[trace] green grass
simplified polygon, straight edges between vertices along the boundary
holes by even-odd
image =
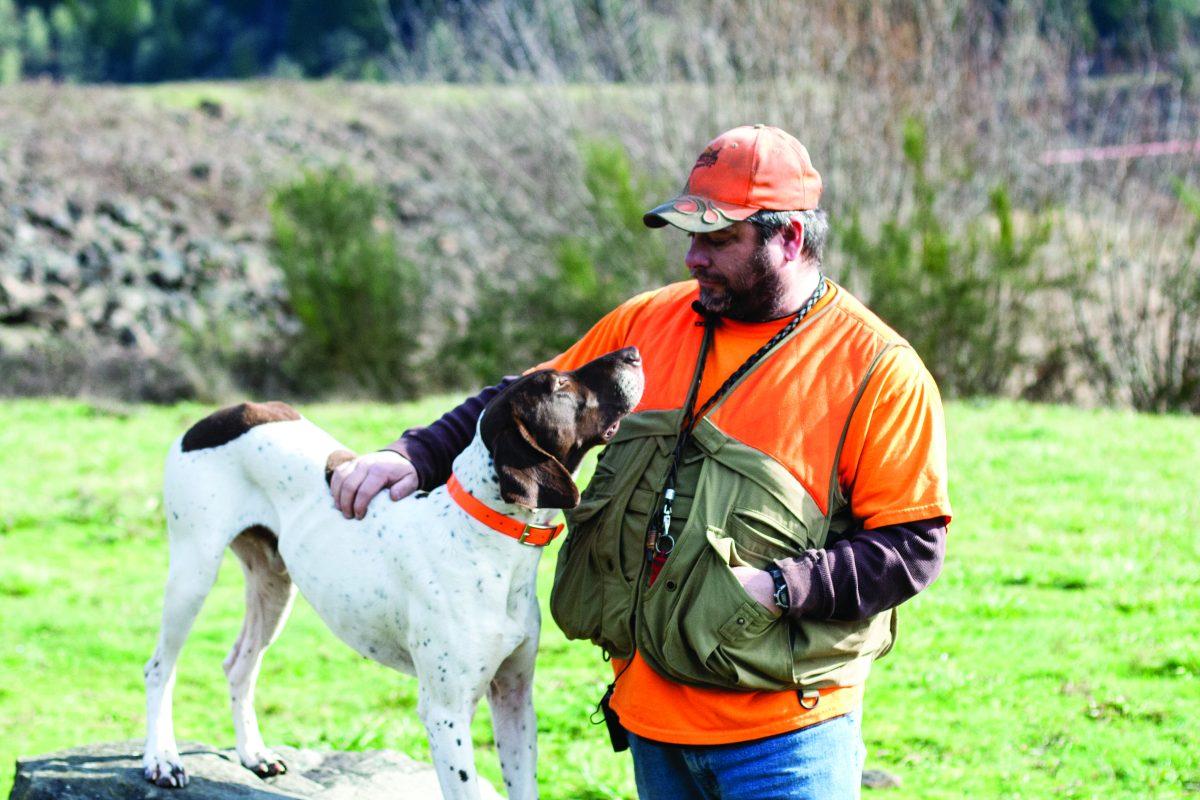
[[[997,403],[949,405],[954,522],[945,572],[933,588],[902,608],[898,646],[872,675],[864,716],[869,765],[899,774],[904,787],[881,794],[891,797],[1175,797],[1200,792],[1200,682],[1200,419]],[[37,400],[0,403],[0,785],[0,797],[8,793],[12,758],[90,742],[143,736],[142,669],[156,636],[167,559],[159,494],[162,456],[172,438],[209,409],[199,406],[110,408],[78,402]],[[425,759],[429,753],[415,711],[415,681],[358,657],[333,637],[301,600],[281,639],[266,656],[257,702],[268,742],[347,749],[395,748]],[[587,720],[609,672],[589,644],[565,641],[547,618],[537,672],[541,795],[551,800],[634,797],[628,758],[610,753],[603,730]],[[227,564],[194,629],[180,661],[175,713],[178,737],[231,746],[232,732],[220,663],[239,628],[242,610],[240,569]],[[429,420],[449,403],[443,398],[398,406],[355,404],[305,406],[303,412],[352,447],[374,450],[407,426]],[[499,784],[499,772],[485,704],[473,729],[484,775]],[[542,598],[547,596],[553,552],[542,559]]]

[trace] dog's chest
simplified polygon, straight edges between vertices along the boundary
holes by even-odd
[[[383,495],[374,500],[363,522],[326,517],[324,527],[312,519],[281,541],[281,552],[297,586],[333,631],[363,655],[410,672],[415,653],[423,648],[509,648],[537,630],[536,569],[540,552],[483,527],[458,508],[443,487],[428,494],[418,493],[395,503]]]

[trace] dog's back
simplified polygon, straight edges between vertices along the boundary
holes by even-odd
[[[223,538],[227,544],[249,526],[263,526],[276,532],[289,521],[281,517],[308,513],[307,506],[323,501],[323,472],[326,456],[342,446],[332,437],[281,402],[263,403],[244,403],[217,411],[196,423],[171,445],[164,468],[164,507],[172,540],[188,537],[189,530],[203,525],[205,538]]]

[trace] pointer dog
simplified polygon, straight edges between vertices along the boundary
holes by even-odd
[[[443,486],[396,502],[374,502],[363,521],[346,520],[334,507],[325,483],[336,465],[352,456],[336,440],[282,403],[245,404],[218,411],[195,425],[174,443],[165,462],[164,495],[170,554],[161,632],[155,653],[145,667],[148,730],[144,758],[145,778],[163,787],[182,787],[188,782],[174,738],[171,698],[177,658],[190,628],[215,579],[226,547],[231,547],[244,565],[247,608],[242,630],[224,664],[229,684],[238,755],[243,764],[265,778],[286,771],[284,763],[262,742],[252,698],[263,652],[277,638],[299,589],[335,634],[364,656],[419,678],[418,712],[426,728],[444,798],[479,798],[469,725],[478,701],[487,691],[508,797],[536,798],[536,727],[531,691],[540,618],[534,583],[541,549],[497,532],[467,513]],[[642,394],[643,377],[637,349],[625,347],[569,372],[538,370],[512,383],[486,407],[472,442],[453,464],[457,481],[475,500],[544,537],[556,509],[574,507],[580,496],[572,477],[586,451],[609,440]]]

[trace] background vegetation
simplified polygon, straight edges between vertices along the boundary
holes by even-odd
[[[1171,797],[1200,792],[1200,679],[1196,420],[1169,412],[1200,412],[1200,117],[1195,76],[1199,11],[1191,0],[891,0],[761,3],[738,0],[490,0],[329,3],[177,0],[0,0],[0,395],[76,395],[94,399],[0,402],[0,700],[0,757],[142,734],[141,666],[153,645],[165,565],[158,473],[167,443],[214,403],[238,398],[409,398],[479,386],[552,356],[624,297],[684,276],[682,235],[643,228],[640,213],[676,192],[695,156],[716,132],[751,121],[778,124],[806,142],[825,181],[832,236],[824,267],[914,342],[949,397],[948,413],[957,518],[943,578],[902,610],[901,644],[874,677],[866,711],[871,763],[905,779],[898,796]],[[268,739],[295,744],[426,752],[410,682],[352,656],[302,604],[265,666],[259,705]],[[545,629],[538,680],[544,797],[632,797],[629,769],[585,720],[606,675],[589,648]],[[237,570],[226,570],[184,654],[177,704],[180,737],[229,742],[221,659],[239,624]],[[353,446],[371,450],[450,405],[451,395],[401,405],[307,404],[304,412]],[[499,776],[484,713],[475,730],[490,778]],[[1101,410],[1030,405],[1017,398],[1113,407]],[[159,402],[160,406],[113,404],[104,397]]]
[[[701,6],[668,0],[567,2],[559,0],[355,0],[333,3],[299,0],[0,0],[0,82],[40,76],[76,81],[146,82],[200,78],[319,77],[476,81],[513,80],[548,57],[567,80],[645,81],[651,65],[633,56],[651,27],[668,25],[672,16]],[[1074,55],[1095,59],[1104,67],[1154,64],[1189,73],[1196,66],[1187,49],[1200,29],[1200,9],[1191,0],[1046,0],[1036,4],[1043,34],[1068,43]],[[519,34],[522,28],[540,28],[548,49],[530,53],[527,37],[517,35],[498,49],[474,36],[498,26]],[[634,33],[634,48],[613,43],[586,45],[586,58],[580,58],[581,32],[592,30],[615,36]],[[999,0],[988,4],[994,17],[1029,7],[1021,0]],[[737,12],[738,3],[717,4]],[[917,9],[915,0],[899,3]]]
[[[898,645],[873,673],[864,711],[869,767],[886,769],[903,779],[895,798],[1021,797],[1112,798],[1182,797],[1200,790],[1200,589],[1195,476],[1200,470],[1200,420],[1000,402],[955,403],[947,407],[956,520],[944,573],[931,588],[901,608]],[[174,437],[208,408],[202,405],[146,406],[10,400],[0,403],[0,475],[38,474],[37,481],[0,481],[0,762],[88,742],[142,737],[144,709],[141,669],[154,647],[167,558],[160,490],[162,455]],[[279,640],[266,655],[256,703],[268,743],[352,749],[393,748],[428,759],[427,745],[415,712],[416,682],[359,657],[332,636],[302,599]],[[569,641],[549,622],[543,629],[536,680],[542,796],[550,800],[635,797],[628,757],[611,754],[603,728],[586,721],[610,674],[591,644]],[[180,739],[233,744],[221,661],[236,636],[243,612],[240,568],[227,563],[182,654],[174,712]],[[301,411],[354,448],[371,449],[403,427],[436,417],[453,399],[442,397],[404,405],[328,404],[303,406]],[[485,776],[498,784],[499,773],[485,703],[474,726]],[[554,549],[540,562],[541,598],[548,597]],[[0,795],[6,794],[11,772],[0,773]]]
[[[1198,108],[1190,72],[1197,13],[1189,3],[941,0],[760,4],[723,0],[568,3],[558,0],[456,3],[20,2],[0,0],[0,48],[10,76],[44,76],[0,91],[0,369],[2,394],[108,394],[137,399],[228,399],[243,395],[412,397],[426,392],[479,386],[551,356],[625,296],[682,277],[682,236],[642,228],[639,213],[678,190],[689,163],[713,134],[749,120],[776,123],[806,141],[824,178],[833,233],[825,268],[915,343],[949,396],[992,395],[1195,411],[1200,405],[1200,277],[1196,265]],[[256,76],[374,76],[388,83],[270,81],[76,89],[61,81]]]

